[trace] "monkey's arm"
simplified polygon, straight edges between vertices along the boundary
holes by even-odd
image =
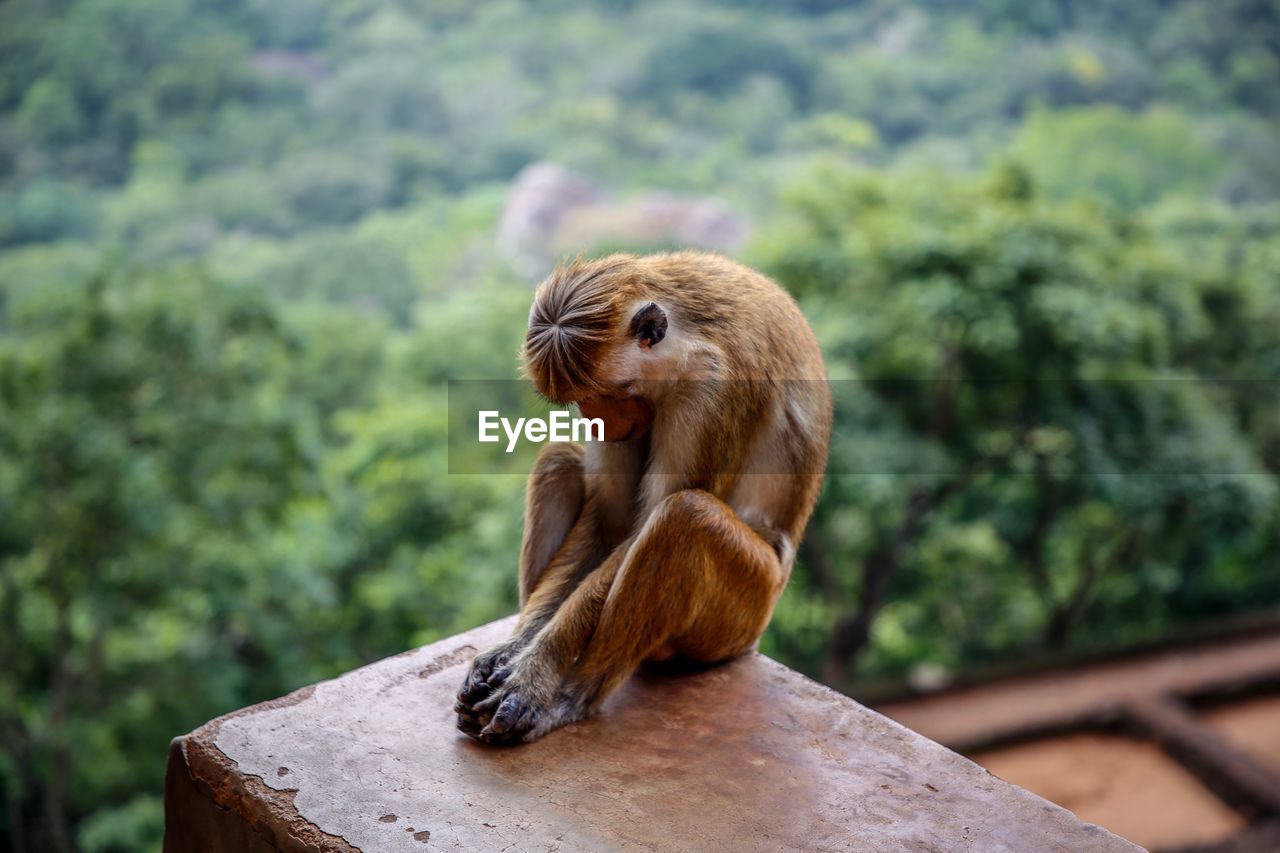
[[[533,640],[489,680],[490,695],[459,716],[459,727],[483,741],[509,744],[537,736],[588,714],[643,661],[665,647],[697,661],[718,661],[751,649],[763,631],[787,577],[776,551],[722,501],[701,490],[684,490],[665,499],[634,538],[618,548],[573,591]]]
[[[587,493],[582,446],[571,444],[548,444],[539,454],[526,487],[525,519],[519,569],[520,616],[512,638],[476,656],[458,694],[459,705],[465,708],[489,694],[488,679],[533,639],[585,577],[602,562],[609,551],[610,539],[601,515],[604,495]]]

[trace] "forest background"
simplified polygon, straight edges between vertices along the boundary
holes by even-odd
[[[494,242],[512,180],[530,163],[553,162],[625,199],[647,190],[713,198],[746,226],[731,254],[770,273],[796,296],[817,329],[841,397],[831,477],[762,650],[857,697],[890,684],[934,685],[990,669],[1120,649],[1275,609],[1280,596],[1280,6],[1266,0],[979,0],[585,3],[452,0],[14,0],[0,4],[0,849],[158,850],[166,742],[209,718],[512,612],[523,478],[447,473],[446,380],[513,378],[534,277]],[[574,251],[667,247],[624,232]]]

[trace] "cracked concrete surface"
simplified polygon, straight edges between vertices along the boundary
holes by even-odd
[[[694,675],[634,677],[595,718],[523,747],[497,750],[474,743],[454,729],[453,696],[472,654],[508,636],[512,620],[507,620],[367,666],[289,697],[216,720],[180,741],[186,763],[169,774],[188,772],[224,815],[248,824],[268,849],[393,851],[452,850],[974,850],[1133,850],[1140,849],[1046,801],[995,778],[974,763],[759,655]],[[170,825],[184,821],[182,802],[176,796],[166,812]],[[246,849],[211,841],[208,850]]]

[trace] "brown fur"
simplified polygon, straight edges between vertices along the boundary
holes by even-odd
[[[525,370],[542,395],[560,402],[582,402],[584,410],[625,413],[627,440],[586,446],[547,445],[529,478],[520,573],[521,618],[512,640],[477,657],[458,696],[459,728],[486,743],[527,741],[588,714],[643,661],[676,655],[705,663],[723,660],[754,648],[788,579],[794,554],[820,489],[831,423],[830,399],[817,343],[794,301],[766,277],[720,256],[684,252],[641,257],[622,255],[568,264],[554,272],[535,294],[525,348]],[[660,341],[636,340],[635,311],[653,302],[669,326]]]

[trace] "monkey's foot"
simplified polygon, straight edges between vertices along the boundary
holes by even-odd
[[[500,686],[511,671],[507,664],[519,651],[513,639],[481,653],[474,658],[470,668],[457,695],[459,713],[470,712],[477,703],[490,696],[494,690]]]
[[[506,665],[493,669],[484,680],[487,695],[468,703],[461,697],[456,707],[458,728],[473,738],[489,744],[514,744],[531,741],[556,728],[585,717],[585,705],[560,688],[560,674],[535,650],[527,650]]]
[[[551,706],[549,710],[541,715],[535,725],[523,736],[522,741],[527,743],[540,738],[544,735],[561,727],[586,719],[591,714],[584,704],[575,698],[562,694]]]
[[[550,701],[541,700],[517,689],[505,689],[478,704],[476,708],[468,712],[459,711],[458,728],[481,742],[494,745],[513,745],[530,742],[562,726],[584,719],[588,715],[582,704],[563,694]]]

